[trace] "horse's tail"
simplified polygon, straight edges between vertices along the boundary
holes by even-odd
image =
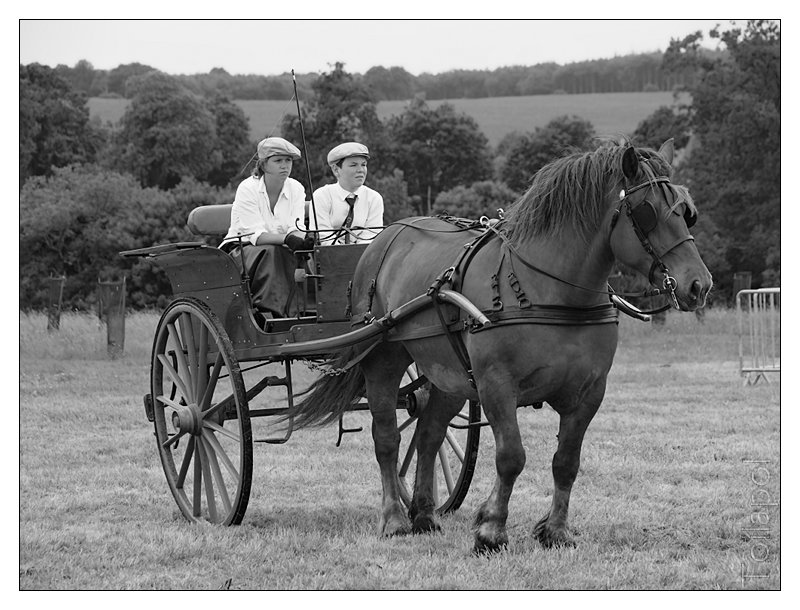
[[[364,376],[359,366],[351,366],[342,372],[339,368],[351,362],[357,354],[355,348],[351,347],[340,353],[333,361],[329,362],[331,373],[325,373],[306,390],[297,395],[301,398],[286,415],[285,419],[292,418],[294,429],[313,426],[324,426],[337,421],[341,415],[352,408],[365,394],[365,385]]]

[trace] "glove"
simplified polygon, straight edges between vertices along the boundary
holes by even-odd
[[[315,242],[313,236],[307,234],[303,241],[303,249],[306,250],[311,250],[314,248]]]
[[[293,252],[299,250],[305,249],[305,239],[294,234],[287,234],[284,240],[284,244],[288,246]]]

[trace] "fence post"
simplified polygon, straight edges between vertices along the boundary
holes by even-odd
[[[741,290],[750,290],[751,288],[752,273],[747,271],[742,272],[735,272],[733,279],[733,295],[735,301]]]
[[[120,282],[108,282],[98,281],[99,289],[99,317],[107,324],[107,347],[109,356],[113,359],[122,356],[124,350],[125,322],[126,280],[124,276]]]
[[[48,291],[49,295],[48,302],[48,317],[47,330],[50,332],[60,329],[60,317],[62,305],[64,283],[66,279],[64,275],[59,277],[52,277],[48,278]]]

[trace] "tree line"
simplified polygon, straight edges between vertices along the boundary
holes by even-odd
[[[654,52],[572,63],[564,65],[551,62],[527,66],[510,66],[489,70],[453,70],[437,74],[425,73],[414,75],[401,67],[373,66],[362,75],[355,74],[369,90],[376,101],[407,100],[422,94],[429,100],[518,96],[565,93],[570,94],[653,91],[670,91],[676,87],[693,83],[694,73],[691,69],[666,70],[662,67],[663,53]],[[175,75],[176,79],[189,90],[199,95],[209,96],[221,92],[235,100],[283,100],[292,98],[293,87],[290,75],[230,74],[222,68],[213,68],[208,74]],[[127,79],[155,70],[150,66],[138,63],[123,64],[110,70],[95,69],[89,61],[81,60],[71,67],[61,64],[54,68],[74,89],[89,97],[125,97]],[[298,91],[305,98],[319,74],[297,74]],[[715,51],[706,51],[709,57],[720,53]]]
[[[27,309],[46,307],[48,275],[66,275],[65,302],[76,309],[92,308],[97,280],[127,278],[130,305],[137,308],[164,306],[170,288],[167,279],[149,262],[119,258],[118,251],[177,241],[197,241],[184,225],[189,211],[199,205],[232,201],[236,186],[249,172],[256,143],[249,139],[249,123],[240,107],[219,89],[208,95],[191,90],[180,78],[149,69],[126,79],[123,96],[131,101],[118,124],[105,126],[89,119],[86,94],[51,67],[20,64],[20,251],[20,308]],[[674,137],[679,159],[673,181],[689,185],[701,213],[693,230],[700,250],[715,277],[719,302],[729,301],[733,272],[751,270],[755,286],[780,284],[780,29],[776,23],[757,21],[741,29],[709,32],[723,41],[727,52],[710,56],[700,47],[701,32],[673,42],[664,55],[660,71],[692,74],[686,104],[659,108],[630,134],[635,144],[654,148]],[[372,154],[368,183],[384,195],[387,223],[406,216],[446,212],[462,217],[495,216],[497,208],[507,208],[526,190],[534,173],[550,160],[570,152],[595,148],[598,144],[592,124],[578,116],[562,116],[530,132],[511,132],[492,148],[474,120],[447,103],[431,108],[423,95],[415,96],[400,115],[378,119],[376,95],[364,78],[338,65],[309,81],[302,112],[307,150],[324,152],[342,141],[357,140],[368,145]],[[293,174],[308,190],[334,180],[318,153],[308,159],[311,183],[307,179],[305,161],[295,164]],[[280,135],[301,146],[299,117],[288,115],[280,126]]]

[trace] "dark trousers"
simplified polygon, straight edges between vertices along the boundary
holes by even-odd
[[[250,290],[254,308],[260,312],[269,314],[275,318],[289,317],[289,310],[296,288],[294,273],[297,263],[296,257],[289,249],[282,246],[270,245],[244,245],[243,252],[238,248],[233,248],[230,254],[240,266],[242,258],[250,280]]]

